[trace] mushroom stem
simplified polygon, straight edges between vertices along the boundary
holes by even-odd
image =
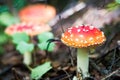
[[[31,53],[27,52],[25,54],[24,52],[23,59],[23,63],[27,65],[30,65],[32,62],[32,57]]]
[[[83,80],[85,77],[89,77],[88,69],[89,63],[89,50],[86,48],[78,48],[77,51],[77,68],[78,78],[80,76],[82,76]],[[82,74],[83,75],[81,75],[81,74]]]

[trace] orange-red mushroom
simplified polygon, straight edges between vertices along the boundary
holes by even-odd
[[[20,10],[19,15],[21,21],[24,22],[30,22],[38,24],[43,23],[47,23],[56,16],[56,10],[53,6],[45,4],[35,4],[27,6]]]
[[[7,27],[5,31],[5,33],[9,35],[13,35],[15,33],[23,33],[23,32],[27,34],[31,37],[35,36],[44,32],[50,31],[51,30],[50,26],[49,26],[46,24],[42,24],[42,23],[38,25],[37,25],[30,23],[17,23],[19,24],[15,24]],[[31,62],[32,58],[31,60],[32,57],[30,52],[25,52],[23,55],[24,59],[23,57],[23,61],[26,65],[30,65],[32,61]]]
[[[89,77],[88,71],[89,59],[88,57],[89,53],[89,49],[91,46],[95,46],[103,43],[106,39],[103,32],[99,29],[92,26],[84,25],[80,25],[82,26],[75,26],[67,29],[65,33],[62,34],[61,41],[68,46],[70,46],[76,48],[77,48],[77,69],[78,73],[82,73],[83,75],[83,80],[85,77]]]
[[[77,26],[69,28],[68,29],[62,36],[61,41],[62,39],[62,42],[69,46],[77,48],[87,47],[93,45],[97,45],[103,43],[105,40],[106,39],[103,32],[102,32],[98,29],[92,26],[85,25],[87,26],[83,25],[81,26]]]
[[[11,35],[15,33],[20,33],[24,32],[28,34],[30,36],[34,36],[44,32],[50,31],[51,29],[51,27],[46,24],[43,24],[35,25],[31,23],[17,23],[19,24],[15,24],[7,27],[5,31],[6,34]]]

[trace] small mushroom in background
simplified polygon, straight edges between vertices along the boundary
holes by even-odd
[[[30,22],[38,24],[43,23],[47,23],[56,16],[56,10],[53,6],[45,4],[31,4],[33,5],[29,5],[20,10],[19,13],[20,20],[23,22]]]
[[[51,30],[51,27],[50,26],[46,24],[42,24],[42,23],[38,25],[36,25],[31,23],[27,23],[23,22],[25,23],[20,23],[13,25],[10,26],[6,28],[5,33],[9,35],[11,35],[15,33],[20,33],[24,32],[28,34],[28,35],[32,37],[33,36],[35,36],[41,33],[46,32]]]
[[[66,32],[62,34],[61,41],[68,46],[72,47],[77,48],[77,78],[80,79],[82,78],[80,77],[81,75],[80,73],[82,73],[82,77],[84,79],[87,77],[89,77],[89,71],[88,73],[89,65],[89,50],[95,46],[102,44],[106,39],[103,32],[96,28],[92,26],[84,25],[80,25],[82,26],[76,26],[69,28],[65,31]]]
[[[32,58],[31,53],[34,48],[34,45],[31,43],[26,43],[29,41],[29,37],[26,35],[29,35],[32,39],[32,37],[42,33],[45,32],[50,31],[51,30],[50,26],[46,25],[48,24],[43,24],[35,25],[31,23],[17,23],[19,24],[15,24],[10,26],[5,29],[5,33],[11,36],[15,36],[15,39],[17,35],[18,37],[16,38],[19,38],[21,35],[21,34],[18,33],[25,33],[27,34],[22,34],[22,37],[21,38],[23,39],[17,39],[17,40],[18,41],[13,43],[17,44],[17,48],[16,49],[20,51],[21,55],[22,53],[24,58],[23,62],[27,65],[30,65],[32,61]]]

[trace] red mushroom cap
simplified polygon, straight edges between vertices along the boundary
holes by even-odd
[[[9,35],[11,35],[15,33],[20,33],[24,32],[31,36],[35,36],[36,35],[44,32],[49,31],[51,30],[50,26],[49,26],[46,24],[35,25],[31,23],[18,23],[20,24],[15,24],[10,26],[6,28],[5,33]]]
[[[96,28],[92,26],[84,25],[80,26],[77,26],[69,28],[68,29],[62,36],[61,39],[62,42],[67,45],[73,47],[78,48],[87,47],[93,45],[97,45],[103,43],[106,39],[103,32]]]
[[[52,6],[45,4],[32,4],[34,5],[30,5],[20,10],[19,15],[20,18],[22,22],[30,22],[39,24],[40,23],[46,23],[55,17],[56,13],[56,9]]]

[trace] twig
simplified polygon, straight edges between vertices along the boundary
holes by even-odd
[[[12,67],[12,72],[14,76],[15,80],[22,80],[23,76],[22,78],[22,75],[19,75],[14,67],[13,69]]]
[[[10,69],[14,66],[13,65],[9,65],[9,66],[3,68],[0,72],[0,76],[1,76],[6,73],[10,70],[12,70]]]
[[[120,70],[120,68],[118,68],[118,69],[107,75],[103,78],[100,80],[105,80],[115,74],[119,72]]]
[[[66,71],[62,69],[66,74],[68,76],[66,78],[68,78],[68,80],[71,80],[70,77],[69,73]],[[66,77],[62,78],[64,79]]]
[[[68,9],[62,12],[56,16],[53,20],[48,23],[49,25],[53,27],[54,25],[62,19],[65,19],[77,12],[85,8],[86,6],[87,5],[83,2],[78,2],[78,4],[77,2],[75,6]],[[59,18],[61,15],[61,19]],[[59,15],[60,15],[60,16],[59,17]]]
[[[97,65],[94,61],[90,59],[90,63],[94,68],[95,69],[102,74],[106,74],[104,73],[102,73],[104,72],[100,70],[102,69],[98,66]]]
[[[116,46],[116,47],[106,52],[99,57],[96,61],[97,64],[100,63],[103,59],[104,58],[108,55],[110,55],[108,54],[112,52],[116,49],[120,47],[118,46]]]
[[[110,72],[115,63],[115,58],[116,54],[116,50],[115,48],[112,59],[111,60],[111,67],[110,65],[109,70]]]
[[[68,48],[70,55],[71,65],[74,66],[75,66],[73,58],[70,47],[68,47]]]

